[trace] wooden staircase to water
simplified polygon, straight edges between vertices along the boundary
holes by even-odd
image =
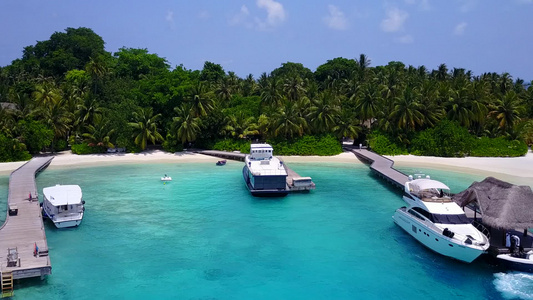
[[[2,292],[1,294],[2,298],[11,297],[14,295],[13,279],[13,275],[12,272],[2,272],[1,277],[1,284]]]

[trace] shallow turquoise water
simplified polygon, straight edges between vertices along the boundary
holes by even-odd
[[[80,184],[86,203],[86,214],[80,228],[58,230],[50,222],[45,222],[53,274],[44,280],[33,279],[16,282],[14,299],[384,299],[497,299],[517,297],[526,299],[533,294],[533,278],[520,274],[506,273],[480,259],[471,264],[464,264],[438,255],[425,248],[394,224],[391,218],[396,208],[404,205],[400,194],[370,172],[366,165],[311,163],[291,163],[291,167],[302,175],[312,177],[318,188],[311,193],[290,195],[284,198],[253,198],[247,191],[241,177],[242,163],[230,162],[222,168],[210,163],[134,165],[46,170],[37,177],[38,189],[57,184]],[[423,171],[447,183],[455,192],[464,189],[474,180],[484,179],[469,175],[435,170],[401,169],[409,173]],[[7,195],[7,177],[0,177],[0,197],[4,203]],[[521,280],[521,294],[514,293],[517,285],[505,285],[511,280]],[[164,184],[158,180],[164,173],[172,176],[174,181]]]

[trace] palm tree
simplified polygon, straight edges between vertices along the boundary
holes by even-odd
[[[100,82],[107,73],[108,71],[106,66],[102,60],[100,59],[95,59],[91,56],[90,59],[85,68],[87,73],[90,75],[93,81],[94,90],[94,94],[96,94],[97,90],[97,86],[98,82]]]
[[[113,134],[115,130],[114,129],[110,129],[110,125],[109,121],[104,119],[101,115],[95,115],[94,117],[93,124],[87,125],[86,128],[87,132],[83,133],[82,135],[85,139],[88,144],[92,144],[108,148],[113,148],[114,146],[110,141]]]
[[[337,97],[334,96],[331,90],[327,90],[320,93],[317,98],[311,100],[311,104],[310,111],[307,115],[307,119],[310,120],[315,131],[315,132],[320,133],[330,132],[336,125],[336,121],[340,113],[340,102]]]
[[[448,69],[446,65],[446,64],[442,63],[444,64],[440,64],[437,71],[436,72],[436,76],[435,76],[437,80],[441,81],[445,81],[448,77]]]
[[[289,101],[298,101],[300,98],[306,91],[304,87],[304,81],[298,76],[293,76],[285,78],[283,85],[283,90]]]
[[[353,117],[354,114],[348,110],[344,110],[337,116],[336,125],[333,129],[333,131],[338,139],[341,140],[344,138],[356,139],[359,135],[362,130],[359,120]]]
[[[196,117],[203,117],[208,115],[214,108],[214,102],[211,97],[206,87],[203,82],[197,82],[192,88],[187,99],[185,100],[191,104],[191,110],[195,118]]]
[[[443,109],[437,102],[438,97],[438,93],[437,82],[432,80],[424,80],[421,85],[420,90],[420,110],[424,117],[424,124],[428,127],[433,127],[437,122],[443,118],[445,114]]]
[[[307,126],[307,122],[305,118],[300,115],[298,104],[291,101],[286,101],[285,106],[280,108],[277,112],[274,117],[274,136],[282,136],[288,139],[291,139],[297,136],[302,136],[304,131]]]
[[[177,114],[176,117],[173,117],[173,121],[171,126],[173,132],[179,141],[181,141],[183,145],[188,142],[194,142],[198,133],[200,132],[200,119],[192,114],[192,108],[188,104],[184,104],[180,107],[175,107],[174,110]]]
[[[520,99],[514,91],[510,91],[506,93],[502,99],[497,101],[496,104],[492,108],[491,115],[495,117],[498,122],[498,127],[508,132],[512,128],[515,122],[520,120],[520,115],[524,109]]]
[[[53,130],[54,134],[54,139],[52,142],[52,149],[54,149],[55,140],[56,141],[62,138],[66,138],[71,126],[73,119],[73,115],[68,110],[63,100],[60,100],[53,103],[48,107],[41,107],[36,110],[36,114],[39,116],[43,123]]]
[[[245,96],[245,97],[253,95],[257,87],[256,88],[257,85],[254,79],[252,74],[249,74],[246,78],[246,79],[242,81],[241,85],[241,89],[243,92],[243,96]]]
[[[215,92],[218,97],[222,102],[227,103],[231,99],[233,92],[233,87],[230,79],[227,75],[218,82],[217,87]]]
[[[138,111],[133,113],[134,122],[127,123],[134,129],[135,143],[137,145],[143,150],[146,148],[148,141],[151,141],[153,145],[157,141],[163,141],[163,137],[161,135],[158,131],[157,123],[162,114],[153,115],[153,110],[151,107],[143,108],[139,109]]]
[[[99,105],[97,100],[93,98],[87,98],[83,104],[78,104],[76,113],[77,117],[77,124],[80,125],[90,124],[94,123],[95,116],[102,114],[102,109]]]
[[[369,120],[371,124],[373,118],[377,116],[379,111],[381,110],[383,98],[383,87],[377,83],[371,84],[372,83],[367,83],[362,86],[359,93],[355,96],[357,97],[355,102],[356,104],[355,109],[356,113],[360,118],[362,122]]]
[[[229,132],[233,137],[241,138],[246,138],[251,135],[255,135],[259,134],[259,130],[254,117],[247,116],[243,111],[240,111],[236,114],[227,116],[226,121],[227,125],[223,128],[225,132]]]
[[[406,88],[402,96],[396,102],[393,110],[390,115],[390,117],[395,124],[396,122],[398,129],[411,130],[415,130],[416,126],[421,126],[424,121],[424,117],[421,111],[421,107],[419,102],[420,94],[418,90],[410,88]]]
[[[54,81],[46,81],[41,84],[37,85],[35,92],[33,94],[35,100],[38,106],[45,107],[51,107],[61,99],[61,95],[59,91],[55,86]]]
[[[464,126],[469,127],[473,119],[473,114],[470,108],[470,102],[468,98],[468,88],[464,87],[458,90],[451,90],[451,96],[448,102],[444,103],[447,112],[447,116],[449,120],[453,120],[457,121]]]
[[[280,82],[279,80],[275,78],[269,77],[266,82],[266,86],[265,87],[261,92],[261,104],[264,106],[270,106],[274,107],[280,104],[281,103]]]

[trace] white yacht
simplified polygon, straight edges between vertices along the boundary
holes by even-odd
[[[243,176],[246,186],[254,196],[286,196],[289,192],[286,181],[287,177],[287,172],[282,161],[273,156],[273,149],[271,145],[267,144],[251,144],[251,149],[250,154],[245,156],[245,165],[243,168]]]
[[[428,178],[413,179],[409,175],[409,181],[405,182],[404,200],[409,206],[397,209],[393,217],[394,222],[424,245],[437,253],[465,262],[471,262],[487,250],[489,246],[489,241],[486,235],[473,226],[461,208],[451,199],[448,186],[438,181]]]
[[[85,201],[82,200],[82,193],[81,188],[77,185],[58,185],[44,188],[43,191],[44,198],[42,203],[43,215],[44,216],[52,220],[56,227],[60,228],[79,226],[83,218],[85,208],[84,207]]]

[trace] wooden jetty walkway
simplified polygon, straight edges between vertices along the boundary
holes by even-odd
[[[213,156],[223,158],[235,160],[244,162],[246,154],[238,152],[232,152],[213,150],[198,150],[197,153]]]
[[[343,146],[344,149],[353,153],[360,159],[369,163],[370,163],[370,169],[383,178],[395,186],[403,190],[406,182],[408,181],[408,175],[405,174],[393,168],[394,161],[368,150],[364,148],[360,149],[353,146],[347,146]]]
[[[54,157],[37,157],[26,163],[11,173],[9,180],[8,211],[5,223],[0,228],[0,270],[2,274],[2,287],[4,291],[4,277],[9,276],[13,279],[17,279],[33,277],[42,277],[51,274],[51,263],[48,254],[48,248],[35,179],[36,175],[50,164]]]
[[[308,191],[312,189],[315,189],[316,185],[312,181],[302,186],[296,185],[294,179],[305,179],[294,171],[286,164],[284,163],[284,167],[288,174],[286,179],[287,185],[291,192],[304,191]],[[246,154],[238,152],[232,152],[213,150],[200,150],[196,152],[198,153],[218,157],[222,158],[235,160],[244,162]],[[309,181],[311,180],[309,177]]]

